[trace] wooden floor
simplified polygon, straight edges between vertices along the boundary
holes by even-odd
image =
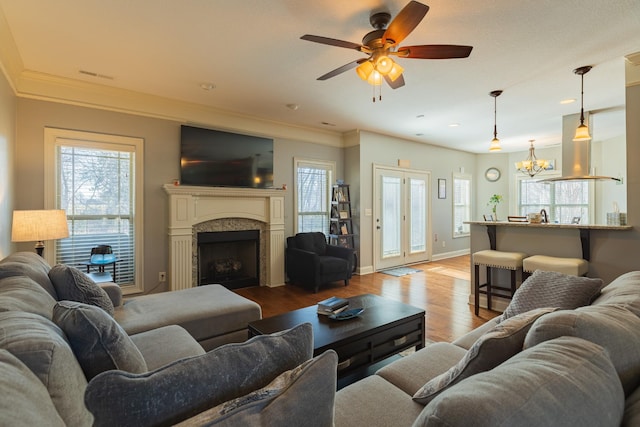
[[[354,275],[347,287],[341,282],[325,285],[316,293],[294,285],[287,285],[275,288],[263,287],[251,287],[234,290],[239,294],[256,302],[262,307],[263,317],[268,317],[315,304],[319,301],[332,296],[346,297],[369,293],[386,297],[425,309],[426,313],[426,339],[433,341],[451,341],[477,327],[499,314],[481,308],[479,316],[474,316],[474,306],[467,304],[470,286],[470,256],[462,256],[443,260],[410,266],[423,271],[408,275],[397,277],[381,273],[376,273],[365,275]]]

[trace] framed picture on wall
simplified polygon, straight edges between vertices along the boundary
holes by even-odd
[[[446,179],[438,179],[438,198],[441,199],[446,199]]]

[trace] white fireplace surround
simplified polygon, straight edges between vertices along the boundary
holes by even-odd
[[[280,286],[285,284],[284,259],[285,244],[284,239],[284,190],[188,186],[165,184],[164,189],[169,199],[169,270],[170,290],[186,289],[197,286],[193,273],[193,252],[194,226],[213,220],[237,218],[259,221],[264,224],[266,256],[261,258],[265,260],[266,274],[261,275],[261,286]]]

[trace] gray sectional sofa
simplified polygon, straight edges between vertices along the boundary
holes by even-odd
[[[599,280],[538,271],[521,286],[503,315],[494,319],[452,343],[433,343],[378,370],[375,374],[337,391],[335,406],[335,427],[372,426],[581,426],[640,426],[640,271],[623,274],[602,289]]]
[[[7,400],[0,411],[0,425],[38,425],[29,421],[29,413],[35,418],[32,405],[53,409],[50,425],[63,424],[77,426],[90,425],[93,418],[84,403],[84,393],[96,370],[117,369],[140,373],[150,372],[180,359],[204,355],[206,351],[228,343],[245,341],[248,337],[247,324],[262,317],[259,305],[218,285],[211,285],[180,291],[123,299],[119,288],[112,284],[103,289],[94,284],[85,283],[86,276],[77,269],[51,267],[34,252],[18,252],[0,261],[0,366],[3,396],[6,391],[15,389],[35,398],[49,395],[45,402],[20,399],[20,393]],[[103,361],[91,356],[106,349],[109,360]],[[40,388],[27,386],[35,384],[33,374],[41,381]],[[90,304],[70,303],[59,301],[68,299],[85,302]],[[76,325],[87,320],[81,329]],[[80,361],[75,355],[83,354]]]

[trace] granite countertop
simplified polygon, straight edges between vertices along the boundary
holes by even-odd
[[[594,224],[570,224],[548,223],[511,222],[507,221],[468,221],[464,224],[488,225],[518,227],[541,228],[579,229],[610,230],[629,230],[633,228],[631,225],[616,225]]]

